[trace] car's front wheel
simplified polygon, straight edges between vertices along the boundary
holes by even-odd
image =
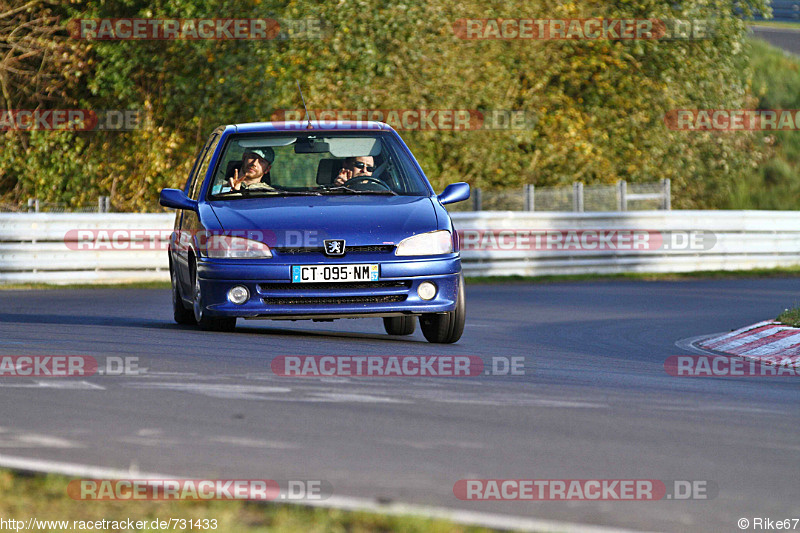
[[[384,317],[383,320],[386,332],[390,335],[410,335],[414,333],[416,324],[415,317],[413,316],[402,316],[398,317]]]
[[[194,319],[201,329],[208,331],[234,331],[236,324],[236,317],[212,317],[205,314],[199,278],[196,267],[193,263],[192,268],[192,277],[194,281],[193,299],[192,297]]]
[[[179,292],[177,274],[175,273],[172,261],[170,261],[170,270],[173,313],[174,319],[177,324],[190,325],[196,324],[196,322],[193,310],[187,309],[184,304]]]
[[[420,326],[423,334],[428,341],[434,343],[453,343],[459,340],[462,335],[465,323],[466,306],[465,301],[465,293],[463,276],[461,276],[459,282],[456,306],[453,311],[445,313],[438,313],[424,314],[420,316]]]

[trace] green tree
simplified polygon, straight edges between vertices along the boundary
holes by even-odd
[[[94,109],[142,109],[150,128],[124,133],[47,132],[3,133],[4,150],[0,156],[0,194],[15,202],[31,196],[62,202],[87,203],[99,194],[111,194],[117,210],[155,210],[159,189],[183,184],[196,151],[210,131],[219,124],[269,119],[274,110],[301,108],[294,80],[300,80],[311,109],[463,109],[522,110],[537,118],[531,129],[462,132],[416,131],[401,133],[438,191],[448,182],[464,180],[475,186],[509,188],[531,183],[541,186],[564,185],[580,179],[587,185],[672,179],[676,208],[722,207],[773,150],[759,135],[671,131],[663,120],[670,109],[745,108],[757,104],[750,86],[753,71],[744,53],[746,28],[736,0],[688,0],[675,5],[654,0],[563,2],[552,0],[393,2],[378,0],[344,0],[335,3],[212,0],[202,4],[187,0],[107,0],[101,3],[48,4],[41,0],[13,15],[32,18],[44,6],[61,19],[42,38],[43,48],[68,47],[66,76],[59,77],[54,63],[51,72],[59,91],[51,91],[49,101],[31,99],[17,84],[5,101],[50,108],[77,105]],[[328,31],[327,38],[232,41],[77,41],[68,37],[65,25],[70,18],[187,17],[322,19]],[[600,18],[700,19],[713,21],[713,34],[700,40],[464,40],[453,30],[456,20],[508,18],[573,19]],[[764,0],[749,3],[757,10],[767,9]]]

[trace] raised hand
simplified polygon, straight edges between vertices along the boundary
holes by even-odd
[[[334,181],[334,185],[341,185],[346,182],[353,178],[353,171],[348,169],[342,168],[337,177]]]
[[[230,187],[234,190],[239,190],[246,177],[244,174],[240,179],[239,176],[238,169],[234,169],[234,177],[228,179]]]

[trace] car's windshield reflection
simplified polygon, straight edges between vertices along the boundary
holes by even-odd
[[[215,200],[230,200],[261,197],[343,195],[421,196],[430,194],[424,178],[401,149],[393,145],[392,137],[379,134],[327,134],[323,136],[314,135],[291,137],[272,135],[243,135],[231,137],[217,163],[209,189],[209,198]]]

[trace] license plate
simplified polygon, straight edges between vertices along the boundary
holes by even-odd
[[[312,265],[292,266],[292,283],[329,282],[377,281],[379,281],[379,270],[377,264],[361,264],[359,265]]]

